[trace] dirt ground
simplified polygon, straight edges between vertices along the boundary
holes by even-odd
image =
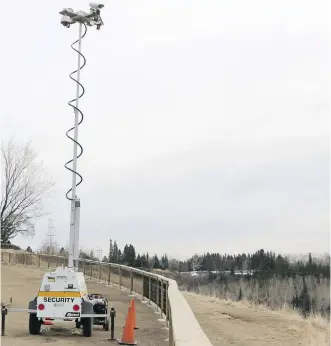
[[[65,345],[91,345],[93,344],[104,345],[112,343],[108,340],[110,333],[103,331],[101,326],[95,326],[92,338],[86,338],[82,336],[81,331],[76,330],[73,323],[57,323],[56,326],[43,326],[41,335],[33,336],[28,333],[28,314],[25,312],[9,312],[6,318],[6,335],[1,338],[1,344],[5,346],[30,346],[45,344],[63,346],[65,341]],[[39,288],[41,278],[43,274],[42,270],[19,266],[3,264],[1,266],[1,302],[7,302],[11,296],[13,299],[12,307],[23,308],[28,308],[28,301],[32,299],[36,294]],[[155,314],[152,308],[143,303],[137,298],[136,311],[137,309],[137,325],[139,329],[135,331],[135,338],[139,345],[146,346],[163,346],[167,345],[168,332],[165,328],[165,323],[158,321],[159,316]],[[130,298],[127,293],[115,287],[107,287],[103,284],[98,283],[87,280],[87,284],[89,292],[102,293],[109,301],[110,306],[114,307],[116,311],[115,330],[115,337],[120,339],[124,324]]]
[[[192,309],[201,326],[211,342],[215,346],[237,345],[254,346],[279,346],[310,345],[319,346],[330,345],[330,328],[328,323],[320,318],[304,320],[294,312],[285,310],[279,311],[271,311],[265,308],[257,306],[253,306],[244,302],[231,302],[187,292],[182,292]]]

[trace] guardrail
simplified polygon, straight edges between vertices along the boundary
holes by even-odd
[[[161,317],[165,317],[169,330],[169,346],[213,346],[201,328],[194,315],[189,305],[179,290],[176,281],[163,276],[123,265],[112,263],[107,263],[81,259],[79,261],[79,270],[83,272],[85,276],[109,283],[115,283],[122,287],[129,289],[131,293],[137,293],[147,299],[149,304],[154,303]],[[1,262],[20,265],[42,268],[54,269],[59,266],[67,266],[67,258],[59,256],[29,253],[22,253],[11,250],[7,250],[1,249]]]

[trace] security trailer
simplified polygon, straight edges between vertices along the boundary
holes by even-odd
[[[54,271],[45,273],[37,295],[29,304],[29,334],[40,334],[42,324],[49,324],[45,321],[62,321],[75,322],[77,328],[82,327],[84,336],[88,337],[92,336],[93,324],[102,324],[107,331],[109,323],[108,308],[108,302],[100,295],[89,296],[87,290],[84,274],[78,271],[79,251],[80,200],[76,193],[76,189],[83,179],[77,171],[77,159],[83,154],[83,148],[78,142],[78,127],[83,120],[83,114],[79,107],[79,100],[84,93],[84,88],[80,82],[80,70],[85,66],[86,60],[81,51],[81,42],[87,31],[87,26],[96,26],[98,31],[103,24],[99,11],[105,6],[97,3],[90,3],[90,12],[79,11],[75,12],[70,8],[63,9],[60,13],[62,15],[61,24],[68,28],[77,23],[79,27],[79,38],[71,46],[78,55],[78,68],[70,74],[70,78],[77,83],[76,98],[67,103],[74,109],[75,118],[74,126],[67,131],[66,136],[73,141],[73,158],[64,165],[72,174],[72,187],[66,194],[66,198],[71,202],[68,267],[59,267]],[[73,138],[68,134],[74,130]],[[72,46],[78,42],[78,49]],[[76,79],[71,76],[77,72]],[[71,167],[67,166],[72,163]]]
[[[88,337],[92,336],[93,324],[102,325],[104,330],[109,330],[108,301],[103,298],[101,294],[88,295],[85,281],[83,273],[75,271],[69,268],[58,267],[54,272],[47,272],[44,276],[38,293],[34,300],[29,302],[30,315],[29,320],[29,330],[32,335],[40,334],[41,326],[46,321],[61,321],[76,322],[76,328],[82,327],[84,336]]]

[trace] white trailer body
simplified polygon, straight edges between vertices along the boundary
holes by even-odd
[[[54,272],[48,272],[44,275],[37,297],[37,318],[50,319],[59,319],[71,321],[81,317],[82,310],[82,304],[84,297],[87,301],[87,288],[85,282],[83,273],[74,271],[74,269],[58,267]]]

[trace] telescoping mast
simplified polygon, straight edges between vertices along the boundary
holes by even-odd
[[[77,161],[83,152],[83,147],[78,141],[78,126],[83,122],[83,114],[79,107],[79,99],[84,95],[84,88],[80,81],[80,71],[85,66],[86,60],[81,51],[81,46],[82,40],[87,32],[87,27],[95,26],[98,31],[103,24],[100,14],[100,10],[105,6],[97,3],[90,3],[90,8],[89,12],[81,11],[75,11],[69,7],[64,9],[59,13],[62,15],[61,24],[68,28],[77,23],[79,30],[79,37],[71,46],[74,51],[77,52],[78,62],[77,69],[68,76],[76,83],[76,97],[67,103],[74,109],[74,125],[66,132],[66,136],[73,142],[73,158],[65,163],[65,168],[72,172],[72,187],[66,192],[66,198],[71,202],[69,249],[68,267],[58,267],[55,271],[51,271],[44,274],[37,296],[29,303],[29,331],[31,335],[40,334],[42,324],[47,324],[52,323],[57,320],[75,322],[78,329],[82,327],[84,336],[88,337],[92,336],[93,324],[96,319],[104,321],[104,329],[108,330],[109,323],[108,308],[106,303],[103,312],[96,315],[94,311],[95,299],[94,295],[88,295],[84,274],[78,271],[79,257],[79,236],[80,214],[80,200],[77,195],[77,188],[83,181],[82,175],[77,170]],[[78,48],[73,46],[78,43]],[[69,135],[73,130],[73,136]]]

